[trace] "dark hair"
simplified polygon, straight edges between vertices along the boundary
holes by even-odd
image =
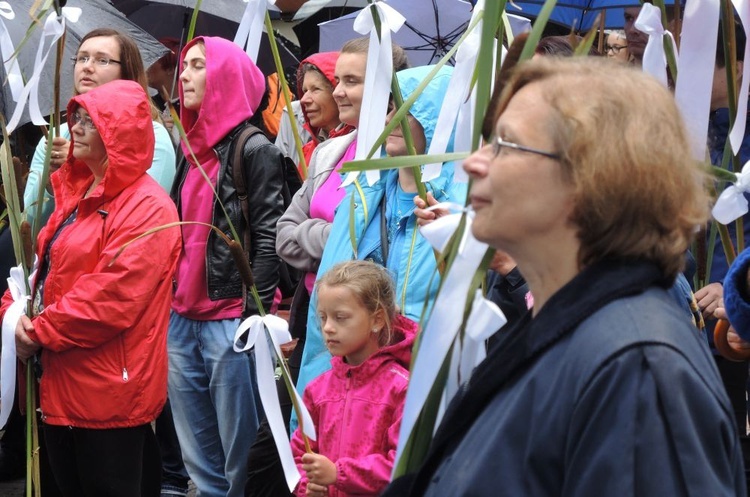
[[[541,38],[535,50],[535,53],[546,56],[570,57],[574,55],[575,49],[574,42],[576,47],[583,42],[583,37],[572,35],[565,35],[563,36],[549,36]],[[592,46],[587,55],[592,55],[597,56],[601,54]]]
[[[736,60],[740,61],[744,61],[746,38],[743,26],[739,20],[735,18],[734,26],[736,54]],[[715,60],[716,66],[721,68],[726,66],[726,63],[723,40],[723,23],[719,26],[716,50],[716,56]]]
[[[143,60],[141,56],[140,51],[134,40],[128,35],[116,30],[109,28],[97,28],[87,33],[82,39],[77,50],[78,51],[85,41],[93,38],[102,37],[110,37],[117,40],[120,50],[120,54],[119,58],[120,62],[121,75],[120,79],[133,81],[139,84],[147,95],[149,94],[147,77]],[[152,119],[161,122],[160,114],[157,108],[151,103]]]
[[[339,53],[357,53],[367,55],[369,48],[369,37],[360,37],[347,41],[342,47]],[[394,73],[410,67],[410,64],[406,53],[403,48],[392,42],[393,66]]]
[[[178,58],[181,48],[181,43],[179,39],[170,37],[165,37],[158,40],[160,43],[171,51],[165,55],[156,62],[160,67],[166,71],[170,70],[176,70],[178,67]]]

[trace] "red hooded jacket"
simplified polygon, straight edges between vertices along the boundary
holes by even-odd
[[[102,181],[87,199],[82,198],[94,179],[87,165],[73,157],[74,133],[67,161],[51,178],[57,207],[38,237],[37,255],[41,261],[49,250],[50,264],[44,284],[43,311],[33,319],[34,330],[28,333],[30,338],[41,345],[42,374],[40,388],[41,409],[44,421],[49,424],[101,429],[138,426],[153,421],[161,410],[166,398],[167,376],[166,338],[172,289],[172,279],[180,249],[179,229],[173,228],[161,230],[129,245],[113,263],[114,256],[122,245],[154,227],[177,221],[176,207],[163,189],[146,172],[152,162],[154,139],[149,102],[143,89],[134,81],[116,80],[73,98],[68,105],[68,117],[81,105],[88,111],[105,146],[109,163]],[[77,207],[77,214],[74,222],[62,230],[53,245],[49,247],[51,238]],[[1,316],[12,301],[7,291],[2,300]]]

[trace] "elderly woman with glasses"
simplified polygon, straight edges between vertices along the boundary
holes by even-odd
[[[68,122],[71,133],[71,147],[64,164],[51,179],[57,207],[38,237],[37,254],[39,261],[33,292],[33,318],[21,316],[15,328],[17,355],[23,361],[39,352],[42,372],[39,389],[45,444],[43,451],[62,495],[73,497],[85,495],[123,496],[158,495],[160,488],[160,464],[156,439],[151,425],[163,408],[167,392],[167,361],[166,342],[173,277],[181,247],[178,229],[164,229],[134,242],[116,257],[126,243],[156,227],[177,221],[177,210],[166,192],[146,172],[153,162],[154,139],[149,98],[138,82],[112,81],[73,98],[68,105]],[[0,314],[4,314],[13,299],[6,291]]]
[[[503,334],[447,409],[420,470],[394,482],[386,495],[598,496],[603,495],[674,496],[699,495],[728,496],[745,495],[742,457],[731,408],[712,359],[702,340],[666,291],[681,268],[696,226],[708,217],[708,199],[704,189],[705,175],[690,157],[686,132],[672,97],[657,82],[644,74],[589,58],[535,60],[518,66],[501,94],[494,127],[494,138],[463,163],[472,180],[470,199],[475,215],[471,228],[476,238],[509,253],[516,261],[534,296],[534,307],[527,316]]]

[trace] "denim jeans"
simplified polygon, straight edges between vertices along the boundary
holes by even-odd
[[[232,346],[234,334],[241,320],[197,321],[188,319],[172,312],[170,318],[168,341],[169,369],[169,394],[174,421],[186,468],[201,497],[238,497],[243,495],[247,472],[247,457],[258,430],[258,417],[256,406],[254,359],[252,355],[234,352]]]

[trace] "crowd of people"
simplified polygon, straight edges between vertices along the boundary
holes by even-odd
[[[344,187],[342,166],[356,156],[370,39],[352,39],[337,52],[318,53],[304,59],[297,70],[295,112],[267,127],[268,80],[240,47],[223,38],[200,36],[179,47],[147,71],[135,43],[125,34],[102,27],[83,37],[74,61],[74,92],[59,136],[38,142],[23,195],[27,218],[39,229],[31,314],[13,323],[18,360],[38,362],[41,486],[44,496],[186,496],[191,479],[199,496],[498,495],[745,496],[750,450],[747,433],[748,361],[730,361],[713,350],[713,328],[719,318],[732,322],[732,342],[738,351],[750,349],[750,251],[729,267],[723,244],[717,241],[706,285],[694,287],[696,227],[709,224],[711,177],[690,155],[686,129],[670,91],[639,69],[647,37],[633,26],[640,8],[627,8],[624,31],[606,32],[601,51],[574,58],[573,37],[543,37],[532,60],[515,65],[498,79],[480,147],[459,165],[449,162],[425,186],[427,198],[419,198],[415,175],[409,167],[384,171],[374,183],[358,180]],[[483,285],[485,296],[501,308],[509,322],[487,341],[487,356],[446,407],[421,467],[392,478],[415,344],[440,290],[442,267],[420,228],[448,214],[442,203],[469,204],[471,234],[496,251]],[[235,333],[244,318],[277,310],[282,299],[281,278],[287,265],[303,273],[290,302],[289,327],[297,341],[288,363],[318,435],[311,441],[300,429],[284,388],[279,389],[292,452],[302,479],[290,493],[259,396],[254,352],[234,352]],[[392,158],[430,149],[454,69],[443,66],[423,85],[434,66],[411,67],[404,49],[391,46],[395,79],[404,101],[419,91],[403,122],[385,139],[384,154]],[[721,164],[730,124],[725,54],[719,33],[708,139],[712,163]],[[0,444],[0,477],[23,423],[17,406]],[[299,155],[292,147],[286,120],[299,119],[307,139]],[[289,192],[291,155],[306,175],[297,192]],[[735,31],[739,79],[746,37],[739,23]],[[11,238],[8,229],[0,234],[3,263],[10,266]],[[176,106],[185,136],[178,136],[165,104]],[[1,319],[14,301],[9,290],[2,296]],[[730,229],[730,239],[750,238],[750,217],[742,234]],[[457,166],[469,174],[470,184],[454,181]],[[236,241],[250,269],[237,264]],[[383,127],[397,114],[393,97]],[[49,148],[49,185],[42,183]],[[151,99],[148,85],[165,91]],[[739,157],[747,156],[748,132]]]

